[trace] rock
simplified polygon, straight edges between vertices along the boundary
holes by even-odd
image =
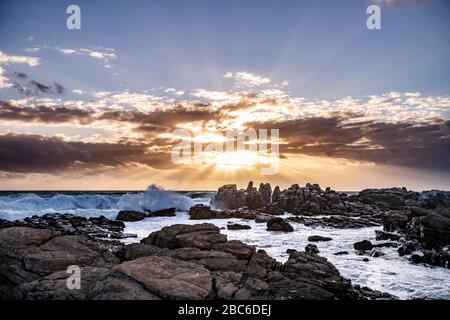
[[[217,209],[226,210],[233,209],[237,209],[246,206],[246,195],[244,190],[237,190],[237,186],[234,184],[230,184],[219,188],[217,193],[216,193],[211,201],[211,206]]]
[[[367,258],[365,258],[361,261],[365,262],[369,262],[370,260]]]
[[[275,231],[292,232],[294,231],[293,227],[286,221],[284,219],[276,217],[277,218],[273,218],[267,221],[267,230],[270,231]]]
[[[237,224],[238,223],[234,223],[230,224],[227,224],[227,229],[230,230],[247,230],[251,229],[251,226],[247,225]]]
[[[190,219],[194,220],[211,219],[215,218],[217,215],[217,211],[211,210],[210,206],[207,206],[202,204],[198,204],[193,206],[189,209],[189,213]]]
[[[226,236],[221,234],[219,228],[213,224],[203,223],[204,224],[190,225],[182,225],[180,224],[162,228],[162,230],[151,233],[148,237],[141,240],[141,243],[153,245],[162,248],[174,249],[184,247],[193,247],[205,250],[212,249],[213,245],[226,242],[227,240]]]
[[[383,231],[379,230],[377,230],[375,231],[376,235],[376,240],[380,241],[381,240],[388,240],[397,241],[400,239],[400,235]]]
[[[123,247],[116,255],[121,261],[128,261],[143,257],[157,254],[161,249],[157,247],[154,246],[141,243],[132,243],[134,244],[129,244]]]
[[[143,212],[129,211],[120,211],[117,216],[116,219],[116,220],[120,221],[124,221],[131,222],[140,221],[146,218],[147,214]]]
[[[361,216],[356,219],[352,217],[344,216],[333,216],[317,218],[311,218],[303,216],[301,217],[296,216],[287,218],[290,221],[303,224],[307,226],[311,226],[314,227],[318,226],[334,228],[341,229],[355,229],[376,226],[380,226],[380,222],[378,222],[379,219],[371,217]]]
[[[255,192],[248,193],[247,192],[245,196],[246,200],[246,206],[250,209],[258,209],[264,207],[266,203],[264,201],[261,192],[257,191],[253,191]]]
[[[279,186],[276,186],[273,192],[272,197],[272,202],[275,203],[279,200],[280,196],[281,193],[280,188]]]
[[[271,202],[272,189],[270,184],[268,183],[264,183],[266,184],[261,183],[258,190],[260,193],[262,197],[264,204],[270,204]]]
[[[330,241],[333,239],[329,237],[325,237],[318,235],[314,235],[309,237],[308,236],[308,241],[313,242],[325,242]]]
[[[20,285],[31,282],[55,272],[66,271],[67,267],[71,265],[76,265],[82,267],[107,267],[119,262],[111,251],[113,247],[106,242],[104,243],[89,239],[83,236],[73,235],[63,235],[59,232],[45,229],[37,229],[22,227],[13,227],[9,228],[0,229],[0,280],[0,298],[4,298],[18,290]]]
[[[253,181],[249,181],[249,182],[245,191],[248,193],[250,193],[256,191],[256,188],[253,187],[253,183],[254,185]]]
[[[319,250],[315,244],[307,244],[305,248],[305,251],[313,254],[318,254],[319,252]]]
[[[132,261],[122,263],[112,269],[103,281],[98,282],[92,290],[91,295],[93,299],[130,299],[138,292],[138,297],[158,299],[183,300],[196,300],[205,299],[211,291],[212,285],[212,277],[208,270],[197,264],[178,260],[169,257],[149,256],[139,258]],[[130,287],[134,288],[135,293],[132,295],[129,289]],[[114,290],[108,287],[114,286]]]
[[[377,257],[384,256],[384,253],[378,249],[374,248],[373,248],[370,253],[370,257]]]
[[[350,253],[347,251],[340,251],[338,252],[337,252],[333,255],[347,255]]]
[[[23,227],[43,229],[58,231],[66,235],[81,235],[93,238],[102,238],[119,239],[131,237],[136,237],[136,235],[122,233],[126,225],[121,221],[110,220],[102,216],[89,218],[77,216],[70,214],[56,214],[47,214],[40,216],[36,216],[28,217],[22,220],[10,221],[1,225],[0,228],[11,227]]]
[[[312,254],[314,245],[308,246],[310,253],[292,250],[286,263],[277,262],[263,251],[235,240],[227,241],[226,236],[221,234],[219,228],[211,224],[173,225],[152,233],[140,243],[123,246],[115,252],[108,242],[75,235],[68,236],[52,230],[17,227],[0,229],[0,299],[88,299],[121,300],[133,299],[146,300],[169,299],[309,299],[380,299],[384,296],[368,289],[363,290],[340,276],[338,270],[324,258]],[[65,271],[69,264],[80,265],[82,274],[82,290],[68,290],[66,283],[68,275]],[[122,259],[122,264],[113,254]]]
[[[176,208],[167,208],[169,209],[164,209],[156,211],[153,211],[149,213],[149,216],[154,217],[171,217],[176,216]]]
[[[373,245],[370,241],[366,240],[365,240],[358,242],[354,243],[354,249],[360,251],[365,251],[372,250],[373,246]]]

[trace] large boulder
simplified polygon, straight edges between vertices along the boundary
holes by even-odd
[[[212,286],[212,278],[210,272],[198,264],[179,260],[168,257],[153,256],[139,258],[129,262],[125,262],[113,268],[108,274],[103,281],[98,281],[91,290],[90,295],[92,299],[117,299],[117,300],[138,298],[143,299],[196,300],[205,299],[210,293]]]
[[[211,201],[211,206],[214,208],[223,210],[232,209],[237,209],[241,207],[246,206],[246,196],[244,190],[238,190],[236,184],[229,184],[219,188],[217,193],[216,193]]]
[[[120,262],[111,251],[111,246],[107,243],[92,240],[83,236],[71,235],[63,235],[59,232],[45,229],[36,229],[24,227],[14,227],[8,228],[0,229],[0,297],[6,297],[16,291],[20,285],[31,282],[55,272],[66,271],[69,266],[74,265],[81,267],[108,267]]]
[[[275,231],[292,232],[294,231],[293,227],[285,220],[281,218],[277,217],[268,220],[267,223],[267,230],[270,231]]]

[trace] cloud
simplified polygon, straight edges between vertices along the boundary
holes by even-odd
[[[224,78],[230,79],[234,79],[238,87],[257,87],[266,84],[270,83],[271,81],[269,78],[256,75],[248,72],[242,71],[240,72],[227,72],[224,76]]]
[[[450,171],[450,121],[439,120],[433,123],[390,123],[367,121],[348,123],[348,116],[337,116],[328,118],[318,118],[300,119],[275,122],[267,122],[249,123],[249,127],[260,128],[278,128],[280,132],[280,137],[283,142],[280,149],[283,154],[300,154],[314,156],[322,156],[372,162],[378,164],[383,164]]]
[[[10,79],[6,76],[6,71],[2,66],[2,65],[6,65],[19,63],[26,64],[33,67],[39,65],[40,62],[38,58],[26,56],[8,55],[0,51],[0,89],[14,87],[14,85],[10,83]]]
[[[132,166],[138,164],[156,168],[169,168],[173,165],[170,159],[170,154],[161,152],[155,153],[149,150],[149,146],[144,144],[116,143],[96,143],[68,142],[56,137],[48,137],[37,135],[8,134],[4,135],[0,135],[0,170],[9,172],[28,173],[52,172],[77,168],[85,169],[103,166],[116,167]]]
[[[5,101],[0,101],[0,119],[7,121],[32,122],[49,123],[47,124],[56,123],[60,124],[63,123],[77,123],[86,124],[91,123],[94,119],[94,115],[92,111],[74,108],[60,107],[56,107],[40,105],[35,107],[19,107]]]
[[[0,64],[4,64],[7,65],[13,63],[18,63],[27,64],[32,67],[36,66],[40,64],[40,62],[39,58],[35,57],[28,56],[10,55],[5,54],[4,52],[0,51]]]

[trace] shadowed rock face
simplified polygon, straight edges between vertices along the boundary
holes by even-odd
[[[324,258],[305,252],[292,252],[286,264],[278,263],[263,251],[238,241],[230,241],[212,224],[176,225],[164,228],[151,234],[140,243],[124,246],[118,251],[113,252],[104,243],[95,241],[82,236],[68,236],[51,230],[16,227],[0,229],[0,298],[29,299],[223,299],[348,299],[385,298],[390,296],[377,292],[353,287],[349,281],[341,277],[335,267]],[[81,266],[81,290],[69,290],[66,285],[67,277],[66,268],[70,265]]]

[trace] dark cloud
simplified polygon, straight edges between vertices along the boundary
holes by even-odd
[[[329,118],[319,118],[301,119],[279,122],[249,123],[248,127],[261,128],[280,128],[280,137],[286,143],[280,146],[280,151],[284,154],[302,154],[316,156],[323,156],[375,162],[375,163],[450,171],[450,121],[437,121],[433,123],[388,123],[367,121],[363,122],[345,123],[346,118],[336,116]]]
[[[154,126],[173,127],[177,124],[198,121],[207,121],[215,118],[217,114],[216,112],[210,110],[207,105],[200,104],[195,106],[195,108],[187,108],[183,106],[178,106],[168,110],[157,110],[146,113],[138,110],[120,111],[108,111],[100,115],[98,119],[133,123],[141,125],[141,129],[149,128],[153,128]]]
[[[43,84],[37,81],[32,79],[27,82],[25,81],[29,78],[27,74],[19,72],[14,72],[14,76],[18,79],[20,83],[17,82],[13,83],[13,87],[17,89],[19,93],[26,96],[39,95],[40,93],[51,94],[64,94],[65,90],[64,86],[56,82],[52,86]]]
[[[9,134],[4,135],[0,135],[0,171],[24,173],[43,172],[51,172],[62,170],[77,168],[92,168],[103,166],[119,167],[137,164],[146,165],[155,168],[169,168],[173,166],[170,160],[170,153],[164,152],[153,152],[149,150],[149,145],[145,144],[117,143],[97,143],[67,142],[59,138],[53,137],[46,137],[37,135]]]
[[[53,107],[41,105],[36,107],[23,107],[15,106],[5,101],[0,101],[0,119],[14,121],[32,122],[53,123],[75,123],[88,124],[92,122],[94,118],[93,112],[76,108],[58,107]]]

